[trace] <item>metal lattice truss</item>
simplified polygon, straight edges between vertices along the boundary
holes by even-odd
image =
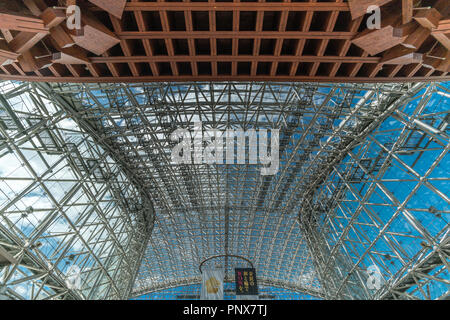
[[[80,127],[77,121],[57,106],[60,99],[42,88],[27,84],[1,83],[0,99],[0,255],[6,258],[0,266],[0,285],[3,295],[16,299],[117,299],[128,297],[146,243],[151,233],[153,218],[151,203],[127,176],[116,161]],[[75,265],[81,273],[81,288],[72,288],[67,279]]]
[[[449,90],[447,84],[357,84],[259,83],[217,82],[208,83],[94,84],[22,84],[17,88],[4,84],[1,109],[2,114],[0,162],[4,157],[17,157],[4,163],[17,164],[10,172],[1,168],[0,182],[12,190],[2,188],[0,243],[14,260],[0,273],[1,285],[6,286],[8,294],[17,296],[17,285],[27,286],[25,298],[61,296],[68,298],[118,298],[197,283],[201,280],[198,266],[203,260],[214,255],[238,255],[250,259],[256,267],[260,284],[303,292],[322,298],[447,298],[449,293],[449,235],[448,208]],[[273,176],[260,175],[260,164],[176,164],[171,161],[172,150],[176,143],[169,138],[176,128],[192,129],[199,120],[205,129],[280,129],[280,170]],[[64,267],[74,263],[81,267],[84,282],[81,291],[64,287]],[[227,281],[233,281],[233,268],[242,263],[230,257],[209,262],[226,266]],[[371,265],[380,270],[380,286],[371,290]],[[27,158],[28,148],[47,166],[45,171],[36,172],[38,165]],[[28,204],[27,197],[48,198],[47,207]],[[60,218],[66,221],[67,231],[51,228]],[[14,189],[17,181],[29,181],[24,191]],[[36,245],[52,239],[52,250]],[[24,180],[16,174],[25,168],[29,176]],[[23,221],[31,215],[34,219],[32,229]],[[61,171],[70,171],[71,177],[57,173]],[[43,188],[42,193],[32,192],[34,187]],[[13,103],[27,96],[28,102]],[[56,162],[45,164],[49,156]],[[47,185],[58,185],[52,191]]]

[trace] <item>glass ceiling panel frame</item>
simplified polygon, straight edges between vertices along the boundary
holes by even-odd
[[[3,298],[36,300],[47,299],[126,299],[130,294],[143,249],[151,233],[154,218],[150,200],[141,194],[116,162],[76,121],[57,105],[64,102],[42,87],[29,83],[1,82],[0,87],[0,255],[7,258],[0,266],[0,293]],[[80,282],[72,281],[75,275]]]
[[[106,84],[34,84],[44,95],[52,99],[60,110],[80,125],[98,147],[107,152],[142,198],[150,200],[156,219],[147,246],[136,253],[141,265],[134,270],[136,276],[132,296],[200,282],[198,266],[204,259],[217,254],[243,255],[255,264],[260,283],[326,298],[350,299],[373,298],[448,298],[448,274],[449,270],[448,171],[442,170],[448,162],[449,135],[448,122],[449,84],[420,83],[352,84],[196,82],[188,83]],[[204,129],[280,129],[280,169],[275,176],[260,176],[261,165],[178,165],[171,163],[171,150],[176,142],[170,140],[170,133],[181,127],[192,129],[196,120],[202,120]],[[381,269],[384,280],[380,290],[369,290],[367,268],[374,264]],[[440,199],[427,209],[420,205],[423,186]],[[227,267],[227,281],[233,281],[233,269],[239,262],[225,259],[219,263]],[[400,242],[405,236],[415,240],[406,255]],[[405,152],[417,156],[417,160],[404,159]],[[415,185],[403,192],[399,186]],[[378,205],[385,209],[375,214]],[[399,173],[408,173],[408,180]]]

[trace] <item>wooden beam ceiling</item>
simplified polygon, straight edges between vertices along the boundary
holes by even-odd
[[[0,30],[4,37],[0,42],[0,78],[36,81],[101,82],[223,80],[330,81],[356,81],[365,82],[449,80],[450,19],[447,0],[430,0],[427,7],[420,7],[420,2],[412,0],[353,0],[305,1],[283,0],[276,2],[264,0],[244,1],[234,0],[176,1],[154,0],[8,0],[9,5],[0,5]],[[67,26],[65,8],[77,4],[81,9],[81,30],[70,30]],[[369,16],[366,9],[373,4],[381,7],[381,29],[368,29],[365,24]]]

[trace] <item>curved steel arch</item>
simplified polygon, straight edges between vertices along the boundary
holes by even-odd
[[[209,257],[205,259],[200,263],[199,268],[200,273],[202,273],[202,267],[206,262],[211,260],[214,259],[223,257],[226,259],[231,257],[232,258],[237,258],[246,261],[253,269],[254,267],[254,266],[252,262],[248,259],[244,257],[236,255],[230,254],[226,254],[222,255],[216,255]]]
[[[303,287],[290,283],[275,281],[268,279],[258,279],[259,284],[263,286],[279,288],[289,290],[293,292],[306,294],[316,298],[325,299],[326,297],[325,293],[320,290],[316,288],[310,287]],[[198,284],[201,284],[201,277],[190,279],[184,279],[176,281],[165,283],[158,287],[154,287],[151,289],[145,289],[135,290],[130,298],[138,298],[147,294],[162,291],[169,289],[176,288],[182,286],[186,286]]]

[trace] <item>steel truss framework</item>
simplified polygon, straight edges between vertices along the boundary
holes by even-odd
[[[0,155],[1,203],[0,246],[10,261],[1,271],[0,285],[8,289],[5,294],[17,298],[122,298],[200,282],[198,264],[212,255],[227,254],[245,256],[256,266],[260,283],[325,298],[352,299],[394,298],[435,299],[449,297],[449,162],[448,108],[450,93],[448,84],[339,84],[214,82],[210,83],[186,83],[112,84],[3,84],[1,98]],[[179,165],[171,162],[172,148],[176,143],[169,136],[177,128],[192,128],[200,119],[205,129],[280,129],[280,170],[275,176],[260,175],[261,165],[215,164]],[[75,264],[81,268],[82,290],[73,290],[64,282],[66,269]],[[379,289],[370,289],[371,278],[366,270],[377,265],[382,275]],[[231,258],[213,262],[227,267],[227,281],[233,281],[232,269],[243,263]]]
[[[136,187],[117,162],[72,118],[57,105],[64,102],[44,88],[25,84],[2,83],[0,98],[0,173],[0,253],[9,258],[1,267],[0,272],[1,295],[16,299],[122,299],[129,296],[144,247],[150,235],[153,222],[153,212],[150,199]],[[81,286],[78,290],[70,285],[71,270],[78,271],[71,266],[76,266],[81,273]]]

